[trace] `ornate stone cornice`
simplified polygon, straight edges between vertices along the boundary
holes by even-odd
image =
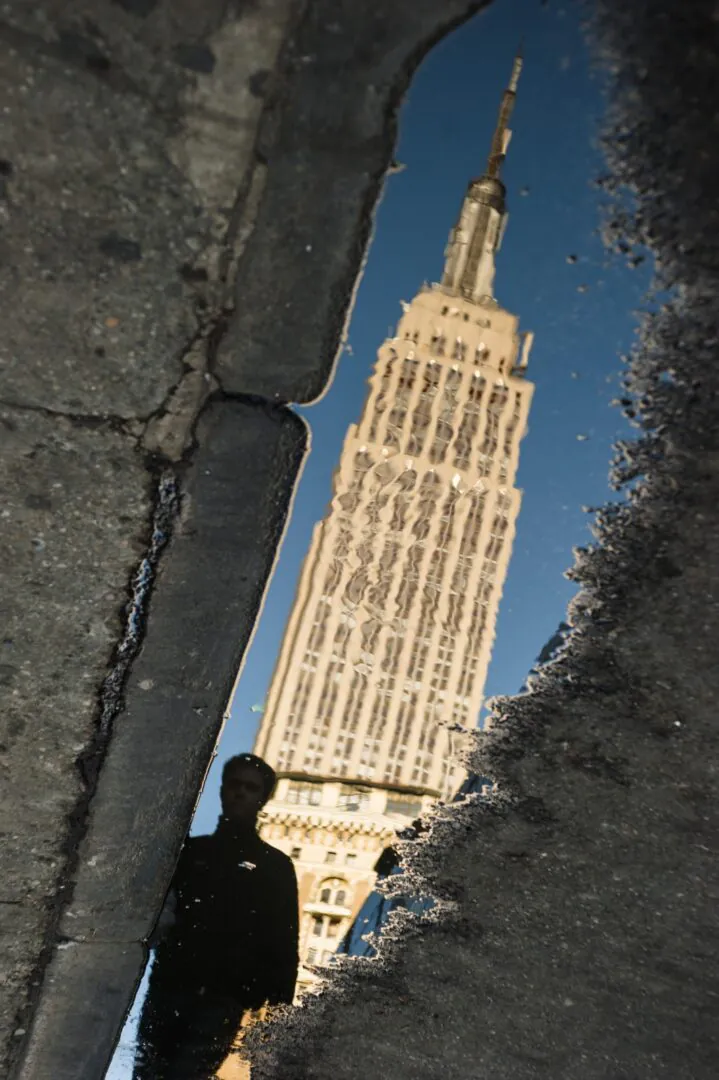
[[[314,812],[306,814],[299,813],[296,809],[279,806],[263,810],[260,820],[260,826],[268,824],[278,824],[308,828],[320,828],[336,834],[343,833],[354,835],[367,835],[393,838],[397,831],[405,826],[399,821],[395,825],[380,821],[367,819],[357,815],[345,818]]]

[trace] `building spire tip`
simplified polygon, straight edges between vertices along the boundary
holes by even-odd
[[[523,65],[524,53],[524,41],[523,37],[520,41],[517,52],[514,59],[512,74],[508,88],[509,92],[516,93],[517,86]]]

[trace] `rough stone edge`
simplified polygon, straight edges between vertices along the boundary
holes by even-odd
[[[226,706],[257,615],[289,513],[294,487],[308,444],[305,422],[287,408],[215,397],[201,417],[197,432],[198,448],[178,486],[180,507],[173,538],[160,570],[158,587],[140,652],[135,659],[124,690],[122,722],[117,725],[100,777],[71,899],[60,925],[60,936],[73,941],[143,941],[149,937],[221,729]]]
[[[28,1033],[18,1046],[8,1075],[43,1080],[71,1080],[79,1075],[102,1076],[142,973],[146,950],[143,943],[156,919],[221,728],[224,710],[252,631],[281,539],[307,443],[307,426],[294,412],[257,403],[215,398],[208,404],[197,427],[197,448],[190,463],[172,478],[178,513],[165,525],[167,549],[146,596],[148,626],[119,681],[112,684],[113,704],[124,723],[107,744],[100,739],[90,766],[96,779],[76,815],[75,850],[70,852],[66,873],[68,900],[57,910],[41,963],[42,984],[19,1023]],[[202,685],[204,637],[196,641],[196,669],[187,658],[181,670],[191,681],[167,695],[165,682],[147,691],[142,684],[149,670],[172,668],[167,656],[188,657],[188,622],[171,616],[190,604],[200,615],[194,625],[217,625],[219,639],[215,649],[213,678],[208,686]],[[227,520],[236,526],[261,569],[249,574],[241,559],[224,561],[224,579],[213,587],[194,569],[213,562],[210,539],[217,521],[202,516],[202,507],[226,507]],[[162,796],[168,816],[151,814],[158,791],[148,794],[155,765],[147,753],[153,732],[149,722],[163,717],[171,729],[172,710],[184,705],[184,713],[194,713],[195,696],[202,701],[196,726],[185,716],[175,741]],[[264,470],[264,499],[247,500],[247,485],[224,483],[219,499],[215,477],[238,479],[238,461],[253,455],[253,435],[267,446],[274,424],[277,428],[276,443]],[[131,853],[105,873],[108,912],[96,910],[97,886],[93,857],[110,847]],[[107,930],[118,894],[145,928],[131,941]],[[89,906],[78,938],[70,937],[68,917],[75,901]],[[139,783],[146,798],[132,836],[133,790]],[[77,1061],[85,1061],[88,1073],[77,1074]],[[122,955],[122,978],[115,969],[115,959]],[[102,1003],[102,1026],[97,1027],[98,1003]],[[93,1031],[91,1054],[87,1045],[87,1031]],[[133,895],[134,878],[138,883],[139,902]],[[218,451],[211,442],[225,439]],[[247,420],[256,430],[246,435]]]
[[[308,403],[320,397],[330,383],[340,354],[373,227],[375,212],[396,144],[399,109],[417,67],[434,45],[488,5],[491,0],[416,0],[413,5],[372,3],[339,8],[327,0],[314,0],[288,42],[282,58],[282,87],[276,109],[266,114],[257,149],[269,168],[257,223],[237,268],[234,312],[218,351],[214,372],[227,393],[250,393],[283,403]],[[346,64],[338,64],[331,55],[334,19],[339,17],[342,34],[356,43]],[[285,257],[281,260],[265,238],[286,220]],[[261,361],[270,343],[292,362],[267,368]],[[317,199],[317,181],[322,177],[323,199]],[[328,98],[325,87],[329,80],[333,90]]]
[[[599,181],[616,201],[604,225],[605,242],[628,258],[648,247],[658,262],[654,290],[674,289],[674,300],[642,321],[640,340],[627,360],[622,406],[641,431],[636,440],[618,443],[611,471],[616,490],[640,479],[627,503],[606,505],[595,513],[596,544],[576,552],[575,567],[567,574],[581,585],[568,613],[572,631],[559,657],[537,671],[531,694],[494,700],[493,732],[478,745],[469,762],[478,773],[498,779],[502,793],[487,805],[456,806],[434,816],[430,833],[420,842],[405,848],[406,875],[418,891],[435,896],[437,909],[422,919],[398,912],[374,962],[344,957],[322,991],[299,1010],[284,1010],[249,1035],[246,1048],[253,1061],[253,1080],[310,1080],[327,1074],[312,1068],[324,1039],[341,1040],[341,1011],[360,1009],[365,988],[393,990],[392,975],[406,951],[421,948],[423,927],[439,920],[454,926],[454,899],[444,890],[443,869],[448,850],[466,832],[491,828],[492,819],[540,820],[543,809],[538,800],[524,799],[517,767],[540,742],[554,702],[595,691],[591,675],[602,669],[603,636],[629,616],[638,565],[644,565],[647,583],[669,582],[677,571],[667,552],[682,539],[674,523],[682,485],[708,477],[696,455],[719,452],[716,394],[706,393],[708,360],[715,361],[717,340],[715,302],[719,272],[719,234],[716,228],[700,234],[697,208],[716,187],[717,157],[714,153],[698,178],[686,164],[695,160],[681,144],[688,131],[669,122],[670,104],[679,112],[692,81],[681,64],[689,63],[686,50],[716,18],[710,3],[678,0],[643,0],[628,7],[618,0],[575,0],[583,15],[594,57],[614,81],[603,141],[609,172]],[[703,88],[707,101],[703,120],[690,131],[696,151],[703,147],[714,97]],[[704,63],[711,54],[711,37],[704,35]],[[364,1075],[364,1062],[354,1061],[357,1077]],[[669,73],[668,57],[678,66]]]
[[[63,943],[54,951],[34,1021],[35,1027],[43,1031],[43,1040],[30,1040],[24,1064],[25,1074],[37,1078],[92,1077],[98,1079],[103,1076],[107,1056],[103,1049],[112,1045],[116,1036],[117,1017],[125,1012],[128,987],[135,983],[137,970],[144,964],[146,950],[141,943],[83,943]],[[52,1059],[48,1070],[45,1049],[49,1041],[52,1046]],[[103,972],[102,992],[98,994],[96,972]],[[65,1000],[70,1007],[61,1007]],[[66,997],[69,990],[73,997]]]
[[[214,264],[209,300],[201,308],[192,301],[198,326],[177,354],[184,369],[178,383],[169,389],[165,402],[143,422],[111,416],[77,415],[31,407],[49,417],[62,417],[78,427],[107,427],[131,439],[144,460],[150,514],[139,526],[138,543],[146,549],[128,580],[126,593],[117,603],[124,624],[121,637],[108,653],[108,672],[98,692],[94,732],[75,762],[84,788],[65,823],[67,829],[60,846],[62,865],[55,894],[48,899],[43,938],[25,998],[17,1003],[16,1022],[18,1032],[26,1036],[36,1014],[50,1016],[43,979],[51,964],[61,961],[60,951],[67,943],[60,929],[73,888],[76,871],[84,869],[81,846],[93,819],[92,806],[113,732],[114,721],[125,707],[125,690],[145,634],[149,602],[157,581],[164,549],[178,520],[180,481],[195,453],[197,431],[218,385],[209,373],[231,311],[230,294],[238,258],[253,227],[264,176],[256,135],[252,158],[244,174],[235,178],[236,195],[224,235],[210,237],[201,255]],[[27,1037],[0,1047],[0,1072],[18,1068],[29,1043]],[[308,0],[296,0],[283,35],[292,32]],[[289,506],[300,467],[286,477]],[[63,1002],[62,983],[49,971],[57,1001]],[[183,392],[188,380],[200,378],[200,392]],[[130,80],[115,87],[119,93],[138,92]],[[257,617],[248,616],[243,626],[247,641]],[[192,799],[201,781],[193,777],[185,794]],[[265,102],[264,113],[272,113],[275,99],[271,93]],[[261,593],[270,574],[268,569],[257,583]],[[254,400],[248,404],[265,411],[265,402]],[[235,678],[242,649],[231,667]],[[179,824],[178,835],[184,839],[187,824]],[[152,905],[145,912],[150,923],[154,918]],[[83,950],[91,968],[91,950]],[[80,1030],[69,1021],[67,1031]],[[46,50],[37,38],[41,53]],[[68,1062],[74,1057],[70,1046]],[[8,33],[16,33],[8,23]],[[169,421],[170,431],[162,428]],[[280,542],[281,528],[275,539]]]

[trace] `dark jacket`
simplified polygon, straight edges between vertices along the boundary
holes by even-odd
[[[292,1003],[298,969],[298,895],[295,869],[289,857],[261,840],[254,829],[239,831],[222,818],[214,834],[189,838],[184,846],[171,887],[176,899],[175,922],[156,951],[156,972],[161,982],[190,990],[202,988],[211,993],[229,996],[254,1009],[264,1004]]]

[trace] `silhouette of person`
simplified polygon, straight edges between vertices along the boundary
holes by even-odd
[[[229,759],[223,769],[221,789],[222,814],[214,834],[189,838],[184,845],[156,934],[159,939],[139,1027],[134,1080],[210,1080],[227,1057],[246,1012],[293,1000],[298,966],[298,896],[295,869],[289,857],[260,839],[257,833],[257,815],[274,791],[276,775],[268,764],[253,754],[243,754]]]

